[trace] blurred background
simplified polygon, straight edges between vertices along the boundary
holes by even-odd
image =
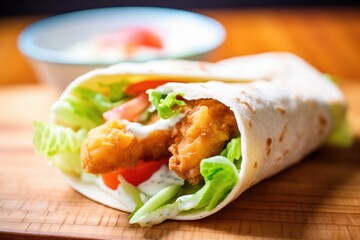
[[[360,1],[350,0],[271,0],[221,0],[223,1],[213,0],[200,1],[192,0],[171,1],[155,0],[151,1],[143,0],[90,0],[86,1],[52,0],[35,0],[31,1],[27,0],[3,0],[1,4],[2,6],[0,10],[2,15],[45,14],[56,14],[71,11],[92,8],[123,6],[151,6],[175,8],[185,9],[204,8],[234,8],[275,7],[339,7],[360,5]]]
[[[0,84],[35,83],[39,81],[29,63],[19,51],[17,44],[17,39],[21,31],[32,23],[44,18],[58,14],[86,9],[120,6],[145,6],[164,7],[188,10],[208,16],[218,21],[224,26],[226,33],[226,39],[218,48],[207,56],[206,60],[215,61],[235,56],[259,53],[269,51],[288,51],[297,54],[305,59],[322,71],[338,77],[350,79],[360,78],[360,1],[346,0],[275,0],[271,1],[263,0],[228,0],[218,1],[214,0],[202,1],[185,0],[181,1],[150,1],[142,0],[138,1],[122,0],[82,1],[36,0],[32,1],[26,0],[3,0],[0,4],[0,60],[4,62],[5,67],[0,68]]]

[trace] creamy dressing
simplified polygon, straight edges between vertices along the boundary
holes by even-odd
[[[111,189],[105,185],[101,177],[99,176],[98,175],[96,182],[97,186],[102,190],[109,194],[116,199],[125,204],[130,211],[134,211],[136,205],[132,198],[125,192],[121,185],[122,184],[119,184],[116,190]]]
[[[188,195],[185,195],[178,198],[177,198],[176,202],[170,205],[160,208],[156,210],[150,214],[146,214],[139,218],[136,222],[143,227],[149,226],[161,223],[167,219],[171,219],[175,217],[184,211],[188,211],[195,208],[198,205],[201,198],[194,198],[192,193]]]
[[[161,168],[152,175],[149,179],[137,186],[141,193],[140,194],[141,200],[144,202],[164,188],[171,185],[180,185],[180,186],[184,184],[184,180],[179,177],[164,164]],[[135,209],[136,205],[133,200],[132,197],[125,192],[121,184],[119,184],[116,190],[111,189],[105,185],[101,177],[95,175],[83,173],[81,176],[82,180],[91,183],[97,184],[99,188],[108,193],[115,198],[120,201],[127,205],[128,209],[132,211]]]
[[[82,182],[89,183],[96,183],[98,179],[98,176],[96,175],[83,172],[82,173],[80,177]]]
[[[173,218],[181,213],[181,210],[177,207],[173,207],[175,208],[163,208],[159,211],[160,210],[154,210],[156,211],[150,214],[147,214],[140,218],[137,222],[140,226],[145,227],[155,225],[161,223],[166,220],[168,219],[172,219]]]
[[[138,139],[143,139],[147,137],[150,133],[156,130],[167,130],[176,125],[176,123],[180,121],[184,116],[184,114],[176,114],[178,115],[172,117],[168,119],[160,119],[156,122],[152,124],[148,125],[144,125],[136,122],[127,122],[127,125],[126,130],[131,133],[135,135]]]
[[[184,184],[184,180],[177,176],[174,172],[169,169],[167,165],[164,165],[156,172],[146,181],[137,186],[139,190],[149,196],[153,196],[159,192],[161,190],[171,185],[178,185],[182,186]]]

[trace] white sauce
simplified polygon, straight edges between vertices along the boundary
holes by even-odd
[[[184,114],[177,114],[177,115],[165,120],[166,119],[160,119],[156,122],[152,124],[148,125],[144,125],[136,122],[127,122],[127,125],[126,130],[131,133],[135,135],[138,139],[143,139],[147,137],[150,133],[156,130],[166,130],[176,125],[177,122],[181,120],[184,116]]]
[[[90,174],[88,173],[82,172],[81,176],[79,177],[81,177],[81,181],[87,183],[93,183],[95,184],[97,182],[98,176],[94,174]]]
[[[196,199],[195,199],[192,194],[188,195],[185,195],[178,198],[175,203],[170,206],[163,207],[156,210],[150,214],[146,214],[139,218],[137,222],[137,223],[144,227],[149,226],[160,223],[167,219],[171,219],[178,215],[183,211],[187,211],[192,209],[196,207],[199,203],[200,198]]]
[[[184,180],[177,176],[174,172],[169,169],[167,165],[164,165],[157,171],[146,181],[136,187],[141,191],[140,196],[142,201],[145,202],[151,197],[157,193],[162,189],[168,186],[173,185],[184,185]],[[120,201],[125,204],[132,212],[135,208],[135,204],[131,196],[126,193],[123,188],[121,184],[119,184],[116,190],[111,189],[105,185],[101,177],[90,174],[82,174],[82,179],[89,183],[93,183],[97,184],[99,188],[108,193],[116,199]]]
[[[172,171],[171,171],[167,165],[164,165],[156,172],[146,181],[137,186],[139,190],[149,196],[153,196],[161,190],[168,186],[173,185],[180,185],[180,186],[184,184],[184,180],[179,177]]]
[[[106,186],[100,176],[98,176],[97,179],[96,183],[100,189],[109,194],[113,197],[121,202],[127,206],[129,210],[133,211],[135,209],[136,205],[133,200],[123,189],[121,185],[122,184],[119,184],[116,190],[114,190]]]

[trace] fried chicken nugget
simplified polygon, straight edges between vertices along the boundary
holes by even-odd
[[[86,172],[90,173],[99,174],[107,173],[115,170],[121,167],[128,168],[135,167],[139,159],[145,159],[157,160],[164,157],[168,157],[170,153],[167,149],[171,143],[171,134],[170,130],[158,130],[151,133],[144,139],[138,139],[131,133],[126,130],[126,122],[121,120],[110,120],[104,124],[89,131],[88,135],[83,144],[81,150],[81,156],[82,166]]]
[[[235,118],[229,108],[215,100],[198,100],[189,102],[188,107],[185,113],[186,115],[176,126],[173,131],[174,142],[169,149],[173,155],[169,161],[169,168],[174,171],[182,178],[187,180],[191,184],[196,184],[203,180],[200,171],[200,161],[203,159],[220,154],[228,140],[239,134]]]

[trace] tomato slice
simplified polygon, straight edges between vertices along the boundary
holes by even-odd
[[[120,182],[119,183],[118,176],[119,175],[118,171],[114,171],[109,173],[103,174],[101,176],[103,181],[105,185],[111,189],[116,190]]]
[[[131,84],[128,86],[125,92],[129,95],[136,95],[147,92],[146,91],[146,90],[155,88],[166,83],[171,82],[168,80],[150,80],[148,81],[143,81]]]
[[[163,48],[163,44],[161,38],[153,31],[144,27],[131,27],[127,28],[124,28],[117,31],[104,36],[98,39],[99,44],[104,47],[117,46],[133,47],[144,46],[159,49]]]
[[[105,174],[101,175],[103,181],[105,185],[114,190],[117,188],[120,182],[118,179],[118,175],[120,175],[128,182],[135,186],[137,186],[143,182],[149,179],[156,171],[160,169],[161,166],[168,163],[168,159],[162,159],[164,160],[152,161],[148,161],[140,160],[137,165],[133,168],[119,168],[118,170]]]
[[[108,121],[112,119],[123,119],[131,121],[135,120],[137,116],[147,108],[149,104],[148,97],[146,93],[142,93],[136,97],[112,109],[108,111],[103,113],[103,116],[106,121]]]
[[[159,36],[152,31],[148,29],[144,28],[134,28],[133,31],[132,35],[130,34],[128,34],[132,36],[133,43],[134,41],[136,44],[150,47],[161,49],[163,46],[162,42]]]

